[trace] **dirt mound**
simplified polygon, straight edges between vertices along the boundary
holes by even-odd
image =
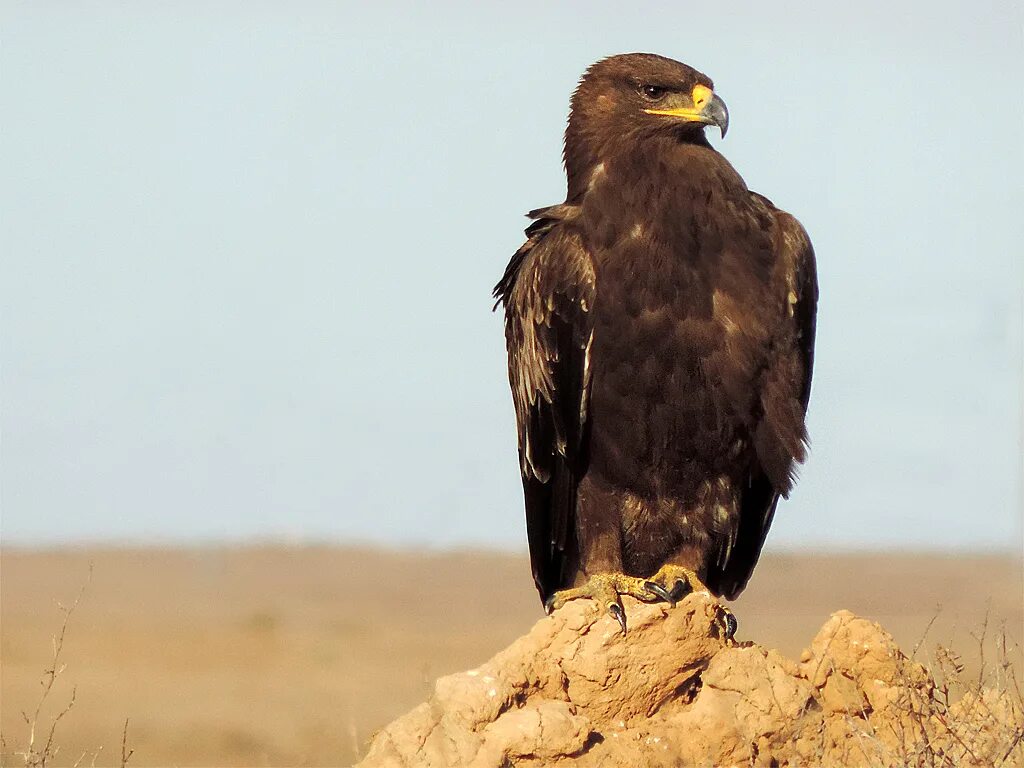
[[[539,621],[531,631],[479,668],[439,679],[432,698],[377,733],[361,766],[471,766],[475,768],[518,766],[840,765],[901,766],[915,765],[1024,766],[1024,717],[1018,693],[978,687],[954,702],[945,681],[938,683],[924,666],[909,659],[879,625],[844,611],[833,614],[797,663],[752,643],[733,643],[724,638],[720,609],[710,597],[691,595],[675,608],[627,601],[630,632],[622,637],[615,622],[587,601],[578,601]]]

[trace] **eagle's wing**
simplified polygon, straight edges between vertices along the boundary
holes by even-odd
[[[588,394],[590,387],[591,312],[595,296],[594,266],[578,235],[564,222],[576,213],[573,206],[560,205],[530,213],[536,220],[527,230],[528,241],[515,253],[493,295],[504,304],[509,375],[517,421],[520,462],[525,494],[528,536],[534,578],[542,600],[567,584],[578,559],[575,525],[577,487],[586,470],[586,450]]]
[[[813,360],[818,292],[815,256],[807,233],[794,217],[775,208],[766,198],[755,196],[769,208],[775,221],[776,283],[786,296],[786,317],[772,343],[773,351],[761,382],[760,398],[761,416],[754,433],[756,457],[747,488],[742,491],[739,527],[731,547],[719,566],[712,566],[708,585],[731,600],[743,590],[757,561],[780,497],[788,496],[796,466],[805,459],[807,438],[804,421],[809,399]]]

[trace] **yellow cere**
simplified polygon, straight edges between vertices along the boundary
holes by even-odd
[[[713,91],[709,88],[699,84],[694,87],[691,95],[694,106],[697,109],[702,109],[706,104],[710,102],[713,96]]]

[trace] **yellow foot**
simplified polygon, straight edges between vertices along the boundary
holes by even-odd
[[[710,595],[710,590],[700,579],[694,571],[683,566],[666,564],[646,583],[647,589],[675,607],[676,602],[689,593],[703,592]],[[718,619],[723,633],[727,641],[731,643],[738,627],[738,623],[734,615],[720,603],[717,607]]]
[[[710,591],[693,570],[680,565],[666,564],[646,583],[649,590],[673,605],[684,596],[692,592],[706,592],[710,595]]]
[[[606,608],[619,624],[624,635],[627,630],[626,617],[619,595],[628,595],[642,601],[649,602],[660,599],[660,595],[650,589],[649,581],[615,572],[604,572],[592,575],[583,586],[563,590],[553,593],[544,606],[549,614],[574,599],[585,598],[593,599]]]

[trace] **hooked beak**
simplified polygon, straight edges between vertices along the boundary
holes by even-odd
[[[694,122],[706,125],[714,125],[720,128],[722,138],[726,134],[729,123],[728,109],[722,99],[705,86],[696,85],[692,93],[692,106],[664,109],[648,109],[644,110],[647,114],[661,115],[678,118],[688,122]]]

